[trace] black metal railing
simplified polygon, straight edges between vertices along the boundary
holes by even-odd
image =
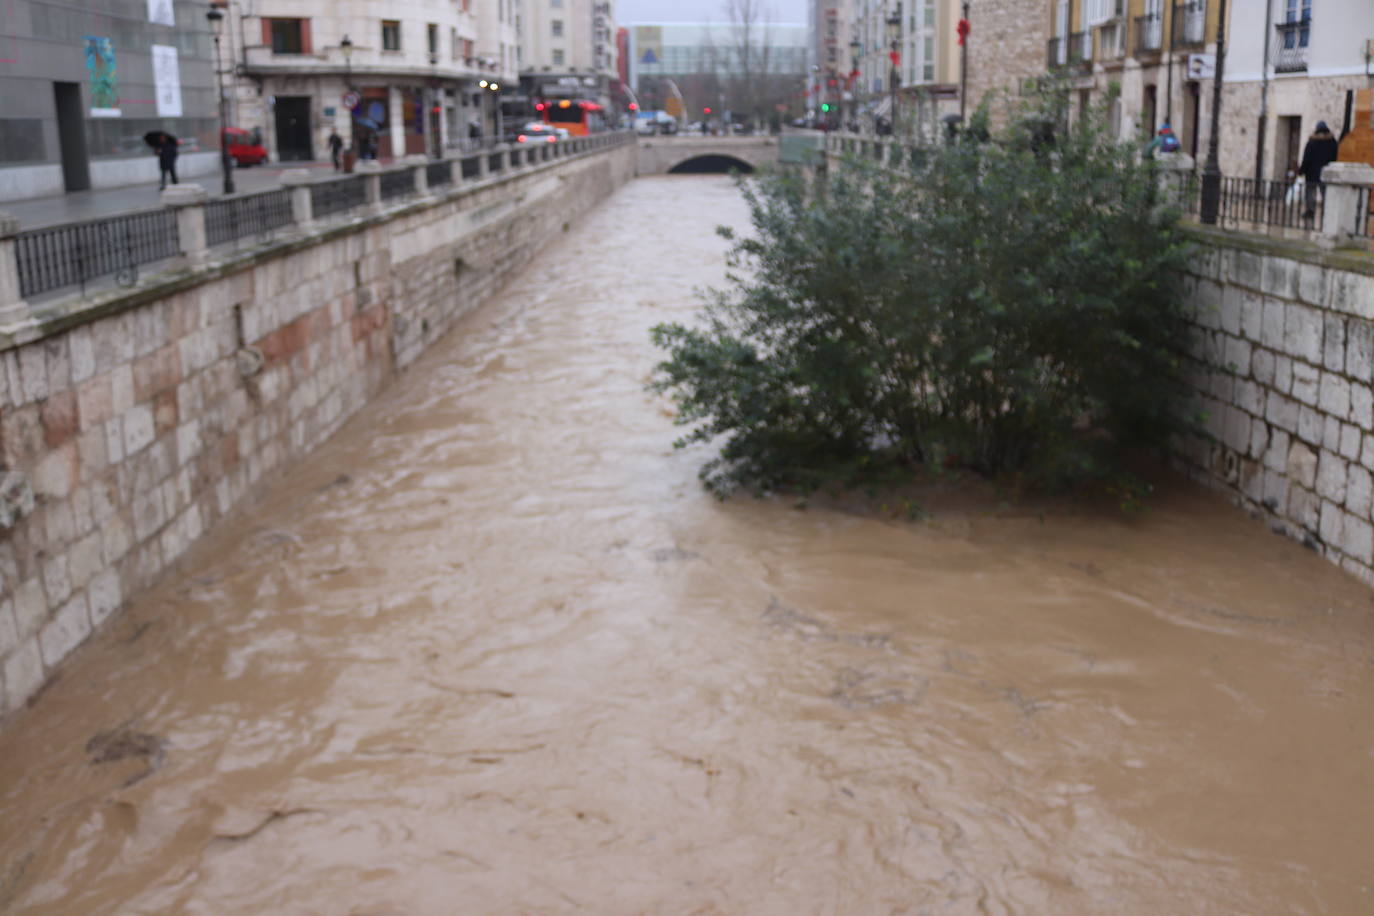
[[[1205,42],[1206,9],[1205,0],[1187,0],[1181,3],[1174,3],[1172,11],[1172,41],[1175,49],[1184,49],[1202,47]]]
[[[452,180],[452,170],[449,161],[432,162],[426,166],[426,179],[427,187],[433,188],[451,184]]]
[[[493,173],[501,171],[504,167],[505,153],[495,153],[488,156],[488,172]]]
[[[1325,186],[1317,186],[1310,200],[1305,187],[1285,181],[1222,177],[1218,221],[1221,225],[1236,226],[1245,225],[1278,229],[1319,230],[1322,225],[1325,197]],[[1194,217],[1200,212],[1201,180],[1197,173],[1191,173],[1181,182],[1180,207]]]
[[[365,177],[361,175],[322,182],[311,185],[312,212],[315,219],[349,211],[363,205],[366,201],[366,192]]]
[[[16,239],[16,254],[21,296],[27,297],[79,284],[83,293],[89,280],[113,274],[119,285],[132,286],[137,280],[139,266],[176,256],[180,251],[175,212],[171,208],[130,213],[101,219],[41,228],[19,233]]]
[[[1271,58],[1274,62],[1275,71],[1280,73],[1293,72],[1303,72],[1307,70],[1307,53],[1310,36],[1311,18],[1275,24],[1276,33],[1273,51]]]
[[[1162,45],[1162,16],[1156,13],[1135,17],[1135,53],[1140,54],[1158,53]]]
[[[205,206],[205,219],[207,243],[212,246],[251,236],[267,239],[274,230],[290,224],[293,216],[289,189],[281,189],[238,197],[230,197],[209,201]]]
[[[411,168],[398,169],[380,173],[380,198],[384,201],[406,196],[415,192],[415,179]]]
[[[461,159],[461,171],[462,177],[465,181],[474,179],[478,177],[480,173],[480,156],[469,156]]]
[[[1357,189],[1356,212],[1355,224],[1353,228],[1353,235],[1360,238],[1374,239],[1374,188],[1364,187]]]

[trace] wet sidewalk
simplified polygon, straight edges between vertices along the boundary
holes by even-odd
[[[27,200],[0,202],[0,212],[18,218],[21,230],[101,217],[159,206],[160,189],[157,182],[114,188],[95,189]],[[293,169],[307,169],[323,179],[337,175],[329,161],[314,162],[275,163],[256,167],[235,169],[233,173],[236,194],[268,190],[280,186],[282,172]],[[211,174],[183,179],[183,185],[195,184],[206,188],[212,197],[222,196],[223,176],[217,171]]]

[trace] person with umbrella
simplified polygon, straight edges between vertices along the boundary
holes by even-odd
[[[179,184],[175,169],[177,156],[179,151],[179,142],[176,137],[164,131],[153,131],[144,135],[144,140],[154,151],[158,155],[160,171],[160,190],[165,189],[167,185],[169,176],[172,184]]]

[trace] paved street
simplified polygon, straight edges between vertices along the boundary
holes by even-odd
[[[20,201],[0,202],[0,211],[19,218],[21,230],[86,219],[157,206],[159,199],[159,186],[153,183],[116,188],[99,189]],[[233,174],[237,193],[260,191],[279,186],[281,174],[288,169],[305,168],[317,173],[321,179],[335,175],[330,162],[310,162],[276,163],[258,167],[236,169]],[[183,184],[198,184],[208,190],[212,196],[221,196],[222,174],[216,172],[210,175],[184,179]]]

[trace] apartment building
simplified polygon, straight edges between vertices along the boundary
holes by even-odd
[[[1339,134],[1343,128],[1348,92],[1374,84],[1374,5],[1369,0],[1230,0],[1227,18],[1219,160],[1223,174],[1283,179],[1301,157],[1302,144],[1317,122],[1324,119]],[[1047,43],[1046,70],[1080,110],[1105,97],[1109,87],[1119,87],[1120,96],[1110,113],[1110,123],[1120,138],[1143,140],[1168,121],[1187,153],[1200,160],[1206,157],[1210,131],[1219,3],[1215,0],[1048,0],[1051,35]]]
[[[142,135],[155,130],[167,131],[183,141],[179,170],[185,175],[204,174],[218,168],[213,45],[203,3],[166,0],[109,0],[84,6],[67,0],[28,0],[5,5],[0,17],[0,202],[158,180],[158,166]]]
[[[381,159],[419,153],[437,155],[470,134],[490,135],[496,131],[498,94],[480,86],[483,80],[514,91],[517,85],[516,0],[215,0],[230,12],[234,86],[228,119],[237,126],[260,131],[273,158],[283,162],[327,157],[327,139],[332,129],[361,149],[371,146]]]
[[[530,98],[582,97],[609,107],[613,88],[619,82],[614,8],[610,0],[522,0],[518,20],[518,59],[522,92]]]

